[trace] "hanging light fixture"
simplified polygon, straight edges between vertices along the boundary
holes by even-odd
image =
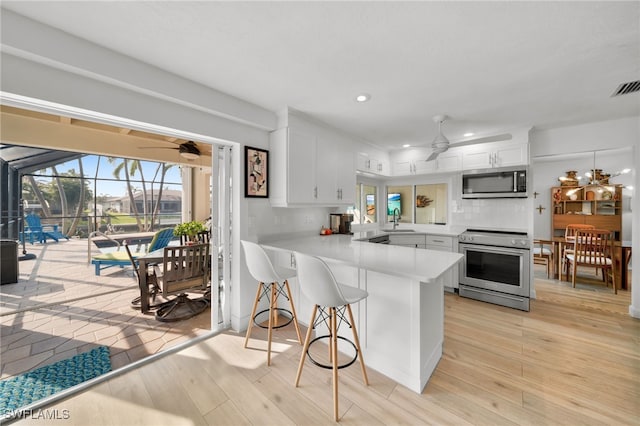
[[[629,168],[625,168],[612,174],[602,173],[602,169],[596,169],[596,155],[597,151],[593,151],[593,168],[589,171],[585,172],[584,176],[580,175],[578,176],[576,171],[568,171],[567,176],[563,176],[558,178],[564,184],[578,183],[576,187],[567,191],[566,194],[569,196],[574,194],[588,186],[593,186],[597,187],[597,191],[602,194],[605,190],[613,193],[615,187],[609,184],[609,179],[620,175],[629,173],[632,170]]]

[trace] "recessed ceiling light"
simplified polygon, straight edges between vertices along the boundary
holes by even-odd
[[[410,144],[403,144],[403,146],[402,144],[403,148],[407,148],[411,146]]]
[[[466,137],[469,137],[474,135],[474,133],[470,132],[466,133],[462,136]]]
[[[371,95],[363,93],[356,96],[356,101],[359,102],[366,102],[371,99]]]

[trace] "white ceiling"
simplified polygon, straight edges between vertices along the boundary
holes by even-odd
[[[524,126],[547,128],[640,115],[640,93],[610,98],[619,84],[640,79],[640,2],[453,2],[98,2],[2,2],[2,7],[276,112],[288,106],[387,149],[399,148],[402,144],[429,144],[438,130],[431,117],[442,112],[451,117],[443,126],[443,131],[453,142],[469,131],[481,136]],[[358,104],[353,98],[362,91],[373,95],[368,103]]]

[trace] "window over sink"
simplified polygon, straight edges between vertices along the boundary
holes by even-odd
[[[393,222],[393,212],[400,212],[400,216],[399,223],[431,224],[440,225],[446,225],[448,216],[448,183],[429,183],[425,184],[388,186],[386,187],[387,199],[387,223]]]

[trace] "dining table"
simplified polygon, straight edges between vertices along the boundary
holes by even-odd
[[[614,267],[616,278],[616,282],[620,283],[620,289],[628,289],[628,273],[629,263],[632,253],[632,240],[614,240],[613,243],[615,254],[615,259],[619,260],[619,264]],[[550,240],[538,239],[541,243],[552,245],[553,249],[554,255],[557,260],[554,264],[554,278],[562,280],[562,252],[565,246],[574,244],[573,240],[568,240],[563,236],[556,236]]]

